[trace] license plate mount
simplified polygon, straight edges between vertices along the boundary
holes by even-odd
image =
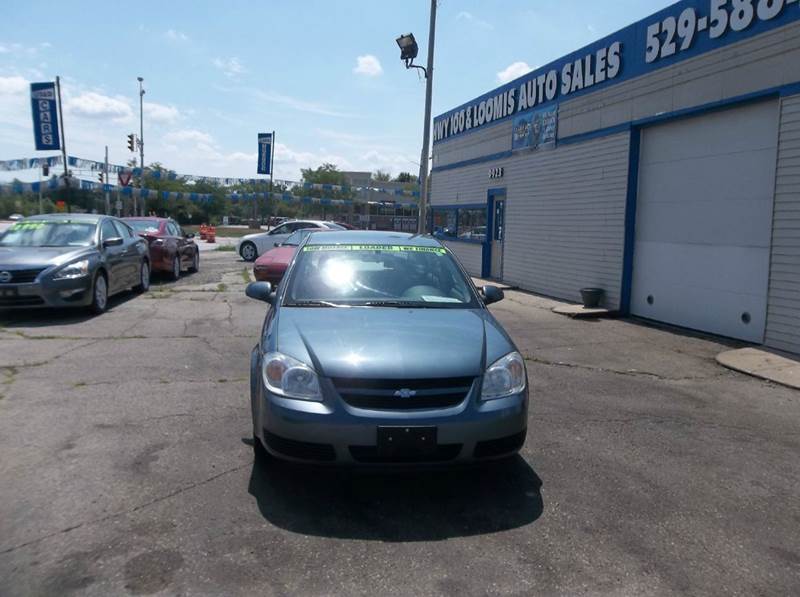
[[[388,458],[397,457],[414,457],[429,456],[435,453],[437,448],[437,427],[433,426],[379,426],[377,430],[377,448],[379,456]]]

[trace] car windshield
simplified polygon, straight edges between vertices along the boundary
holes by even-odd
[[[83,246],[89,246],[94,243],[96,227],[96,222],[63,220],[29,220],[15,223],[0,238],[0,246],[56,247]]]
[[[132,228],[138,232],[151,233],[158,232],[159,228],[159,222],[152,220],[125,220]]]
[[[479,303],[469,283],[449,253],[441,247],[425,247],[394,245],[306,245],[298,256],[284,303],[285,306],[373,306],[431,308],[476,308]]]
[[[331,222],[326,222],[325,224],[329,229],[336,230],[346,230],[346,228],[345,227],[335,223]]]

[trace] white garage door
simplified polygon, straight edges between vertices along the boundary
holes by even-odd
[[[778,132],[778,104],[770,101],[656,126],[642,130],[631,312],[638,316],[757,343],[762,342],[765,328],[773,197]]]

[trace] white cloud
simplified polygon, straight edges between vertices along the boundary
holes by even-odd
[[[471,13],[466,11],[462,11],[457,14],[456,19],[457,21],[469,23],[478,27],[482,29],[489,30],[494,29],[494,26],[488,22],[483,20],[476,17]]]
[[[171,41],[182,42],[188,41],[189,39],[188,35],[180,31],[173,29],[168,29],[165,34],[165,37]]]
[[[223,71],[224,74],[229,77],[236,77],[247,72],[245,68],[236,56],[228,59],[224,59],[217,57],[211,62],[215,67]]]
[[[118,97],[112,97],[89,91],[68,99],[65,102],[65,109],[70,113],[78,116],[95,119],[127,120],[133,116],[133,111],[126,98]]]
[[[371,77],[379,76],[384,72],[378,58],[373,55],[368,54],[357,57],[357,64],[353,71],[354,73]]]
[[[497,80],[501,83],[506,83],[511,81],[526,74],[533,69],[526,62],[520,61],[511,64],[503,70],[497,73]]]
[[[26,54],[32,56],[38,52],[38,48],[35,46],[28,46],[18,43],[0,43],[0,54]],[[49,48],[50,44],[45,42],[39,45],[43,48]]]
[[[150,102],[144,102],[143,107],[146,119],[149,121],[157,123],[172,123],[180,119],[180,113],[176,107]]]
[[[0,77],[0,96],[11,95],[17,95],[27,93],[29,89],[29,81],[22,77],[18,76],[13,76],[9,77]]]
[[[183,130],[173,131],[163,136],[163,141],[169,144],[174,144],[186,142],[201,144],[211,145],[215,142],[213,138],[210,134],[194,129],[185,129]]]
[[[332,109],[322,104],[316,103],[269,91],[255,91],[255,96],[262,101],[283,105],[298,111],[328,116],[346,118],[355,118],[356,114],[347,113]]]

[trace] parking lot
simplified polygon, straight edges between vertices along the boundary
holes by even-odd
[[[253,468],[248,381],[249,354],[259,332],[265,306],[243,296],[251,267],[231,252],[203,252],[200,272],[173,283],[156,280],[148,294],[115,296],[107,313],[96,318],[72,311],[0,313],[0,595],[78,594],[259,595],[708,594],[797,594],[800,584],[800,392],[734,373],[717,365],[713,357],[727,346],[715,339],[623,320],[576,321],[551,313],[552,301],[512,290],[493,309],[526,357],[532,397],[528,438],[520,457],[498,465],[464,470],[370,474],[275,465]]]

